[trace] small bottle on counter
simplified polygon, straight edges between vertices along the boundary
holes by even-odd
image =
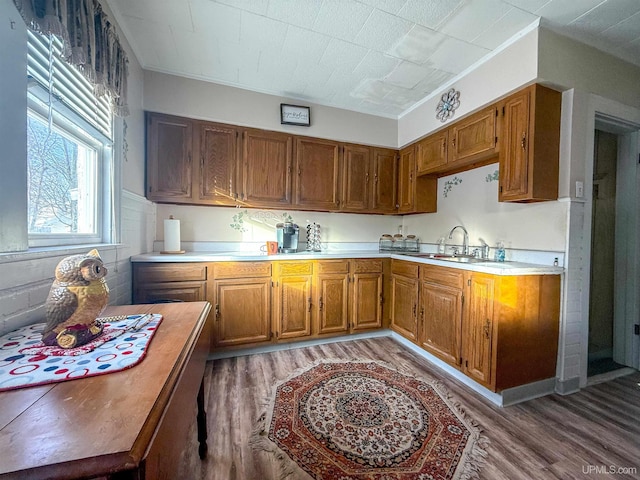
[[[446,248],[446,241],[445,237],[440,237],[438,241],[437,249],[437,253],[440,254],[445,254]]]
[[[504,244],[502,241],[498,241],[496,246],[495,255],[495,261],[500,262],[504,262],[505,260],[506,253],[505,252]]]

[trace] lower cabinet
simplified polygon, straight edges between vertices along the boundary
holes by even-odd
[[[503,276],[396,260],[392,260],[392,293],[391,328],[435,356],[458,369],[477,382],[494,391],[555,377],[559,324],[560,292],[560,275],[546,275]]]
[[[316,290],[317,304],[317,334],[359,331],[383,327],[383,259],[352,259],[350,260],[327,260],[318,262],[317,286]]]
[[[311,335],[312,295],[313,261],[298,261],[296,262],[274,262],[274,278],[273,282],[274,292],[274,322],[276,339],[287,339],[307,336]]]

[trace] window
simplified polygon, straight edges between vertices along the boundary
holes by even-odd
[[[58,58],[62,43],[28,31],[28,105],[27,128],[28,196],[28,221],[29,243],[30,247],[92,243],[104,243],[112,241],[112,208],[113,182],[111,148],[111,116],[109,104],[105,99],[95,99],[92,87],[76,69]]]

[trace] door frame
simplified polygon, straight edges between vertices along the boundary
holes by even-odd
[[[616,222],[616,236],[625,235],[625,239],[616,238],[616,286],[625,285],[624,296],[617,295],[614,303],[617,310],[624,309],[626,321],[614,321],[614,357],[623,363],[640,370],[640,337],[632,334],[633,324],[637,322],[640,314],[640,303],[638,274],[640,274],[640,207],[640,169],[637,161],[640,150],[640,109],[592,94],[589,99],[586,132],[586,158],[584,171],[585,201],[582,248],[584,252],[591,252],[591,236],[593,201],[592,197],[593,185],[595,128],[605,129],[617,133],[622,141],[618,146],[618,168],[616,184],[625,176],[629,178],[631,173],[635,173],[632,179],[636,184],[635,193],[631,198],[627,198],[633,205],[633,218],[626,217],[631,223]],[[591,261],[590,255],[584,255],[583,265],[582,288],[584,294],[581,301],[582,319],[581,365],[580,388],[587,385],[590,283]],[[619,212],[619,199],[616,199],[616,218]],[[630,253],[622,258],[625,251]],[[621,223],[621,232],[617,227]]]

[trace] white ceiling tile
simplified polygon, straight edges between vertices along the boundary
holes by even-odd
[[[414,88],[419,82],[429,75],[430,70],[409,62],[401,62],[394,70],[384,77],[384,82],[406,89]]]
[[[438,29],[438,31],[449,36],[464,40],[469,42],[480,34],[502,17],[513,8],[499,0],[467,0],[461,8],[459,8],[442,23]]]
[[[443,34],[416,24],[401,40],[388,51],[390,55],[418,64],[422,64],[426,62],[429,57],[434,54],[440,44],[442,44],[448,37]]]
[[[143,67],[150,68],[160,68],[161,66],[157,50],[157,46],[155,42],[155,25],[139,18],[123,15],[122,18],[128,30],[137,33],[138,37],[135,42],[135,47],[136,53],[140,58],[138,59]]]
[[[353,98],[365,99],[370,102],[381,104],[384,98],[393,88],[392,86],[382,81],[374,79],[365,79],[350,93]]]
[[[111,0],[110,5],[116,6],[122,15],[130,16],[160,24],[170,25],[187,30],[193,30],[193,25],[189,0],[164,0],[160,1],[148,0],[139,0],[132,2],[128,0]]]
[[[442,43],[438,49],[427,61],[427,66],[440,70],[456,74],[461,72],[487,54],[490,50],[470,44],[461,41],[453,38],[449,38]]]
[[[313,63],[318,63],[322,57],[329,43],[331,38],[322,34],[295,26],[289,24],[282,49],[282,54],[297,58],[301,58]]]
[[[574,26],[592,33],[601,32],[609,28],[634,15],[640,11],[640,1],[636,0],[617,0],[613,2],[602,3],[597,7],[586,13],[570,23],[570,26]]]
[[[381,78],[387,75],[400,63],[399,59],[372,50],[371,49],[356,68],[353,73],[362,77],[363,78]]]
[[[505,3],[509,4],[527,12],[532,13],[536,12],[538,10],[551,1],[552,0],[504,0]]]
[[[361,2],[383,11],[396,15],[405,4],[407,0],[361,0]]]
[[[430,68],[428,75],[413,89],[423,94],[421,95],[425,97],[445,84],[455,76],[454,74],[433,68]]]
[[[269,0],[214,0],[219,3],[229,5],[229,6],[260,15],[266,15],[268,6]],[[209,1],[215,1],[213,0],[206,0]],[[170,0],[164,0],[167,1],[172,1]]]
[[[544,17],[545,20],[553,25],[566,25],[595,7],[600,4],[604,0],[552,0],[534,13],[539,16]]]
[[[530,25],[538,19],[536,15],[514,8],[509,10],[506,14],[491,25],[489,25],[485,31],[472,40],[472,44],[492,50],[496,48]]]
[[[412,23],[391,14],[378,10],[374,10],[365,23],[363,27],[355,38],[354,43],[376,50],[383,52],[390,48],[412,28]]]
[[[398,13],[399,16],[413,22],[417,23],[426,27],[434,29],[439,25],[463,3],[463,0],[408,0],[407,2]]]
[[[193,19],[194,27],[196,32],[201,32],[208,37],[213,38],[223,39],[230,42],[238,42],[240,38],[241,10],[234,8],[208,0],[193,0],[192,5]]]
[[[372,8],[366,5],[356,2],[339,0],[324,0],[314,25],[313,29],[321,33],[348,41],[353,41],[372,12]]]
[[[603,31],[602,35],[614,42],[623,44],[640,39],[640,12],[627,18],[621,22]]]
[[[281,49],[287,33],[287,24],[245,11],[242,11],[241,16],[240,41],[246,44],[254,45],[256,48],[263,49],[267,48],[277,50]]]
[[[269,0],[268,8],[266,15],[271,18],[304,28],[311,29],[314,24],[321,6],[323,2],[316,0]]]
[[[366,48],[338,39],[332,38],[329,43],[320,61],[320,64],[330,69],[336,69],[343,73],[350,73],[356,68],[367,54],[369,50]]]

